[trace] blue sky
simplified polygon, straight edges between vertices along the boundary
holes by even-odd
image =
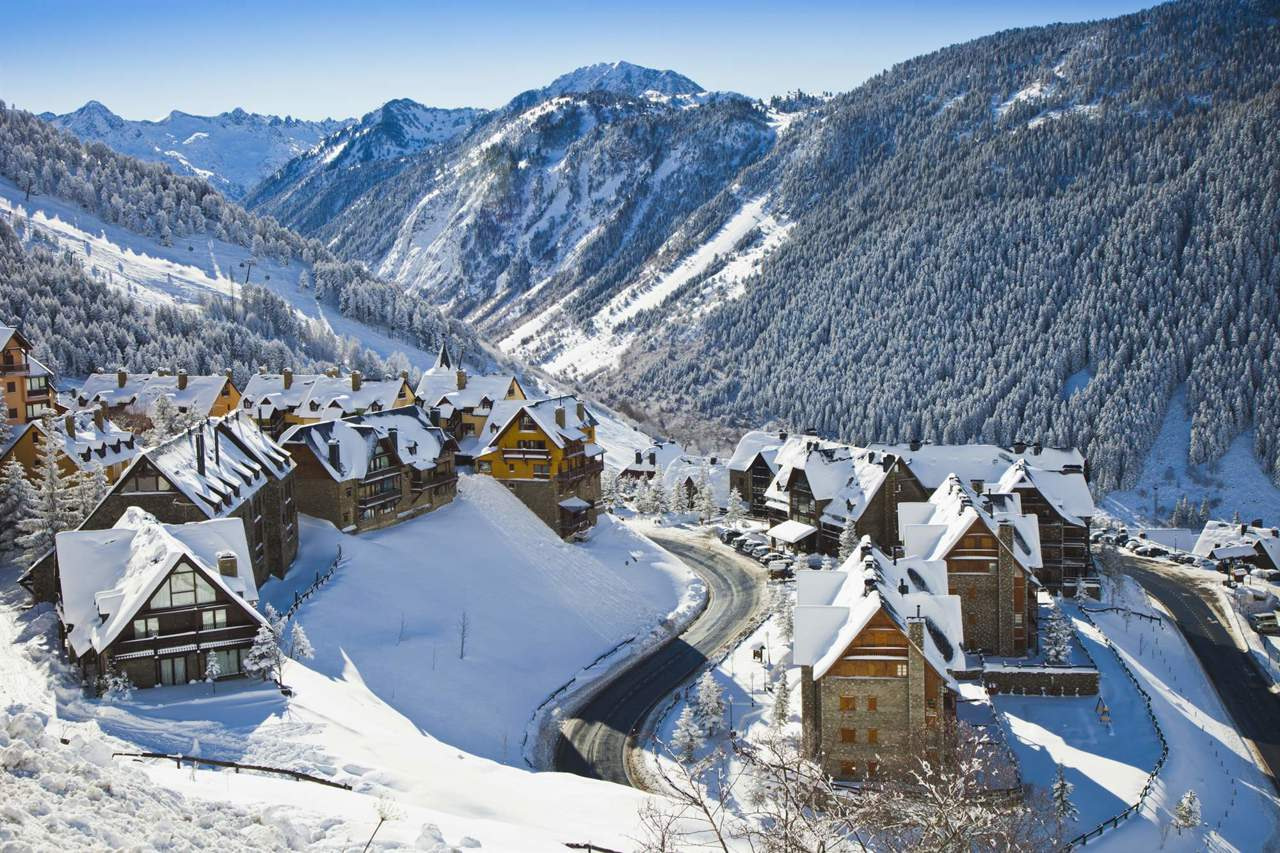
[[[1121,0],[1053,0],[1049,2],[754,2],[531,2],[462,3],[362,2],[158,2],[46,0],[8,3],[2,17],[6,34],[0,57],[0,99],[33,111],[65,112],[95,98],[127,118],[158,118],[174,108],[203,115],[236,107],[306,118],[359,115],[394,97],[408,97],[431,105],[494,107],[577,66],[618,59],[682,72],[706,87],[764,96],[792,89],[844,91],[897,61],[1009,27],[1110,17],[1152,5]]]

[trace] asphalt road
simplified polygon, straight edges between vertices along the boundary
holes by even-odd
[[[1280,698],[1269,691],[1267,681],[1258,671],[1251,657],[1237,647],[1228,629],[1221,622],[1218,614],[1193,584],[1162,573],[1149,562],[1119,554],[1124,569],[1168,609],[1204,668],[1241,734],[1252,743],[1261,757],[1273,784],[1280,790]],[[1207,582],[1217,582],[1218,576],[1207,574]]]
[[[763,572],[746,559],[729,553],[713,540],[695,544],[686,539],[664,536],[659,529],[648,535],[682,560],[708,583],[708,605],[702,615],[683,633],[636,662],[567,721],[557,745],[554,762],[555,770],[630,785],[626,759],[628,733],[638,730],[649,712],[701,667],[714,652],[739,633],[750,622],[762,600],[765,583]]]

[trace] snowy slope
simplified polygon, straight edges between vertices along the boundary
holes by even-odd
[[[140,301],[160,305],[193,305],[212,294],[237,299],[246,273],[240,264],[252,255],[245,247],[220,240],[206,234],[180,238],[171,246],[104,221],[78,206],[47,195],[35,195],[28,201],[15,185],[0,177],[0,215],[11,221],[17,216],[25,219],[30,229],[62,249],[79,257],[91,275]],[[300,277],[309,267],[298,259],[285,266],[264,258],[258,259],[250,273],[251,283],[269,288],[291,305],[300,315],[319,322],[339,336],[353,338],[384,357],[400,351],[416,364],[429,365],[436,357],[386,333],[340,314],[333,306],[320,304],[310,292],[299,288]]]
[[[298,614],[319,654],[312,666],[323,675],[362,683],[426,732],[469,753],[520,765],[533,710],[579,670],[629,637],[643,638],[678,609],[689,608],[687,571],[679,564],[605,515],[587,544],[566,545],[500,484],[485,476],[462,475],[457,500],[435,512],[391,528],[357,537],[343,535],[325,523],[304,518],[301,555],[289,577],[264,586],[262,596],[284,610],[293,602],[293,594],[332,560],[339,544],[348,563],[322,592],[303,605]],[[466,612],[469,625],[465,659],[459,657],[458,622]]]
[[[248,113],[239,109],[213,116],[195,116],[175,110],[159,121],[132,121],[121,118],[97,101],[90,101],[76,111],[62,115],[44,114],[40,116],[87,142],[100,142],[118,152],[145,160],[166,163],[175,173],[203,177],[227,196],[236,200],[265,176],[335,132],[352,123],[352,119],[311,121]]]

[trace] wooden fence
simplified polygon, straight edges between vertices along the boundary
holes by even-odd
[[[336,555],[329,567],[323,574],[317,573],[314,580],[303,592],[294,594],[294,600],[292,604],[282,616],[286,621],[292,618],[299,608],[316,592],[321,588],[332,578],[336,571],[344,562],[341,545],[338,545]]]
[[[237,773],[244,770],[282,775],[296,780],[311,782],[345,790],[353,790],[351,785],[317,777],[303,772],[289,769],[247,764],[188,755],[147,752],[114,752],[112,757],[127,757],[174,760],[180,769],[183,762],[230,768],[234,769]]]

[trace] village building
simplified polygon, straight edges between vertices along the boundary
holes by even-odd
[[[899,540],[897,509],[900,500],[925,496],[908,477],[905,481],[898,476],[901,466],[895,455],[824,440],[812,435],[791,435],[777,450],[772,461],[777,470],[764,496],[768,517],[773,523],[766,534],[776,547],[804,553],[838,554],[841,532],[851,524],[857,537],[868,536],[882,547],[891,549]]]
[[[417,400],[408,382],[407,373],[379,380],[366,379],[358,370],[341,377],[335,370],[328,374],[294,374],[290,368],[285,368],[281,373],[273,374],[262,371],[250,377],[241,395],[240,408],[254,418],[260,427],[271,436],[278,437],[290,426],[344,418],[413,405]]]
[[[55,453],[61,473],[67,477],[100,468],[108,482],[114,482],[140,450],[139,444],[132,433],[117,426],[106,418],[104,410],[100,407],[89,411],[69,411],[46,419],[42,418],[15,428],[9,444],[0,451],[0,466],[14,458],[21,463],[29,479],[38,477],[43,453],[50,449]]]
[[[21,425],[37,420],[47,412],[53,412],[56,408],[55,378],[52,371],[31,355],[32,345],[17,328],[0,325],[0,388],[3,392],[4,410],[3,415],[8,424]]]
[[[1217,561],[1237,561],[1247,563],[1254,567],[1268,571],[1280,571],[1280,528],[1263,526],[1259,518],[1251,523],[1240,523],[1221,520],[1212,520],[1207,523],[1196,541],[1193,552],[1199,556]]]
[[[438,423],[449,431],[458,441],[461,454],[458,461],[469,464],[475,449],[486,442],[480,436],[496,402],[508,400],[526,400],[527,395],[518,378],[510,374],[471,374],[460,364],[455,364],[443,343],[435,364],[423,374],[416,389],[416,396],[425,408],[438,411]]]
[[[801,668],[800,692],[804,751],[829,774],[840,780],[859,781],[899,769],[906,760],[917,757],[937,762],[951,752],[956,710],[956,683],[950,671],[965,667],[959,599],[947,593],[946,563],[915,558],[893,558],[874,546],[869,537],[863,537],[856,552],[834,571],[799,570],[796,574],[796,605],[794,611],[794,660]]]
[[[289,454],[265,434],[243,413],[205,421],[164,442],[141,452],[121,474],[102,501],[80,526],[81,530],[110,529],[130,507],[137,506],[168,525],[222,518],[236,518],[243,525],[249,549],[248,556],[256,582],[262,584],[271,574],[282,578],[296,557],[299,543],[298,506],[295,494],[295,466]],[[35,562],[21,581],[37,601],[55,600],[59,570],[54,552]]]
[[[208,375],[188,374],[183,368],[176,371],[158,370],[148,373],[128,373],[122,368],[114,373],[99,372],[90,375],[75,396],[77,404],[81,407],[105,406],[109,415],[129,424],[137,430],[148,428],[157,402],[162,397],[167,397],[178,413],[195,417],[219,417],[235,411],[240,401],[240,393],[231,379],[231,371]]]
[[[662,477],[668,465],[682,455],[684,451],[681,445],[673,441],[657,441],[644,450],[634,450],[634,459],[618,472],[618,478],[626,480],[646,481]]]
[[[768,508],[765,495],[777,472],[775,460],[777,452],[787,438],[787,433],[772,433],[761,431],[751,431],[743,435],[728,463],[730,489],[737,492],[747,506],[749,516],[762,519],[768,517]]]
[[[243,662],[264,619],[255,609],[258,596],[245,529],[236,519],[226,518],[182,524],[164,524],[138,507],[130,507],[109,529],[65,531],[56,536],[57,561],[60,566],[60,614],[64,644],[69,659],[79,667],[84,683],[100,687],[100,678],[109,674],[125,675],[133,686],[182,685],[205,678],[211,658],[216,660],[221,679],[243,674]]]
[[[671,460],[666,467],[662,476],[663,485],[669,494],[679,487],[689,503],[696,502],[704,479],[710,489],[715,507],[721,509],[727,507],[729,494],[729,471],[724,459],[713,456],[702,456],[683,454]]]
[[[584,533],[594,525],[598,517],[604,450],[595,443],[596,419],[577,398],[569,395],[535,401],[504,401],[496,402],[482,433],[487,442],[474,453],[475,472],[492,476],[503,483],[532,511],[563,538],[568,539]]]
[[[967,648],[1005,657],[1022,657],[1033,651],[1037,643],[1036,610],[1037,571],[1041,565],[1037,516],[1023,512],[1019,493],[980,493],[953,474],[924,502],[904,502],[898,506],[903,555],[946,564],[947,591],[959,597]]]
[[[447,433],[431,423],[427,414],[414,405],[338,420],[293,426],[284,433],[279,442],[291,453],[297,465],[298,502],[301,512],[326,520],[345,532],[360,532],[385,527],[431,511],[452,501],[456,494],[455,442]]]
[[[953,474],[977,492],[1016,492],[1021,496],[1023,510],[1038,517],[1042,566],[1036,572],[1038,580],[1051,591],[1074,595],[1078,580],[1093,575],[1088,546],[1090,524],[1096,511],[1087,480],[1087,462],[1079,450],[1072,448],[1052,448],[1018,442],[1007,448],[990,444],[941,445],[914,442],[894,445],[871,445],[872,449],[899,456],[905,464],[903,480],[913,479],[926,495],[934,491]],[[904,495],[915,490],[909,485],[904,487]]]

